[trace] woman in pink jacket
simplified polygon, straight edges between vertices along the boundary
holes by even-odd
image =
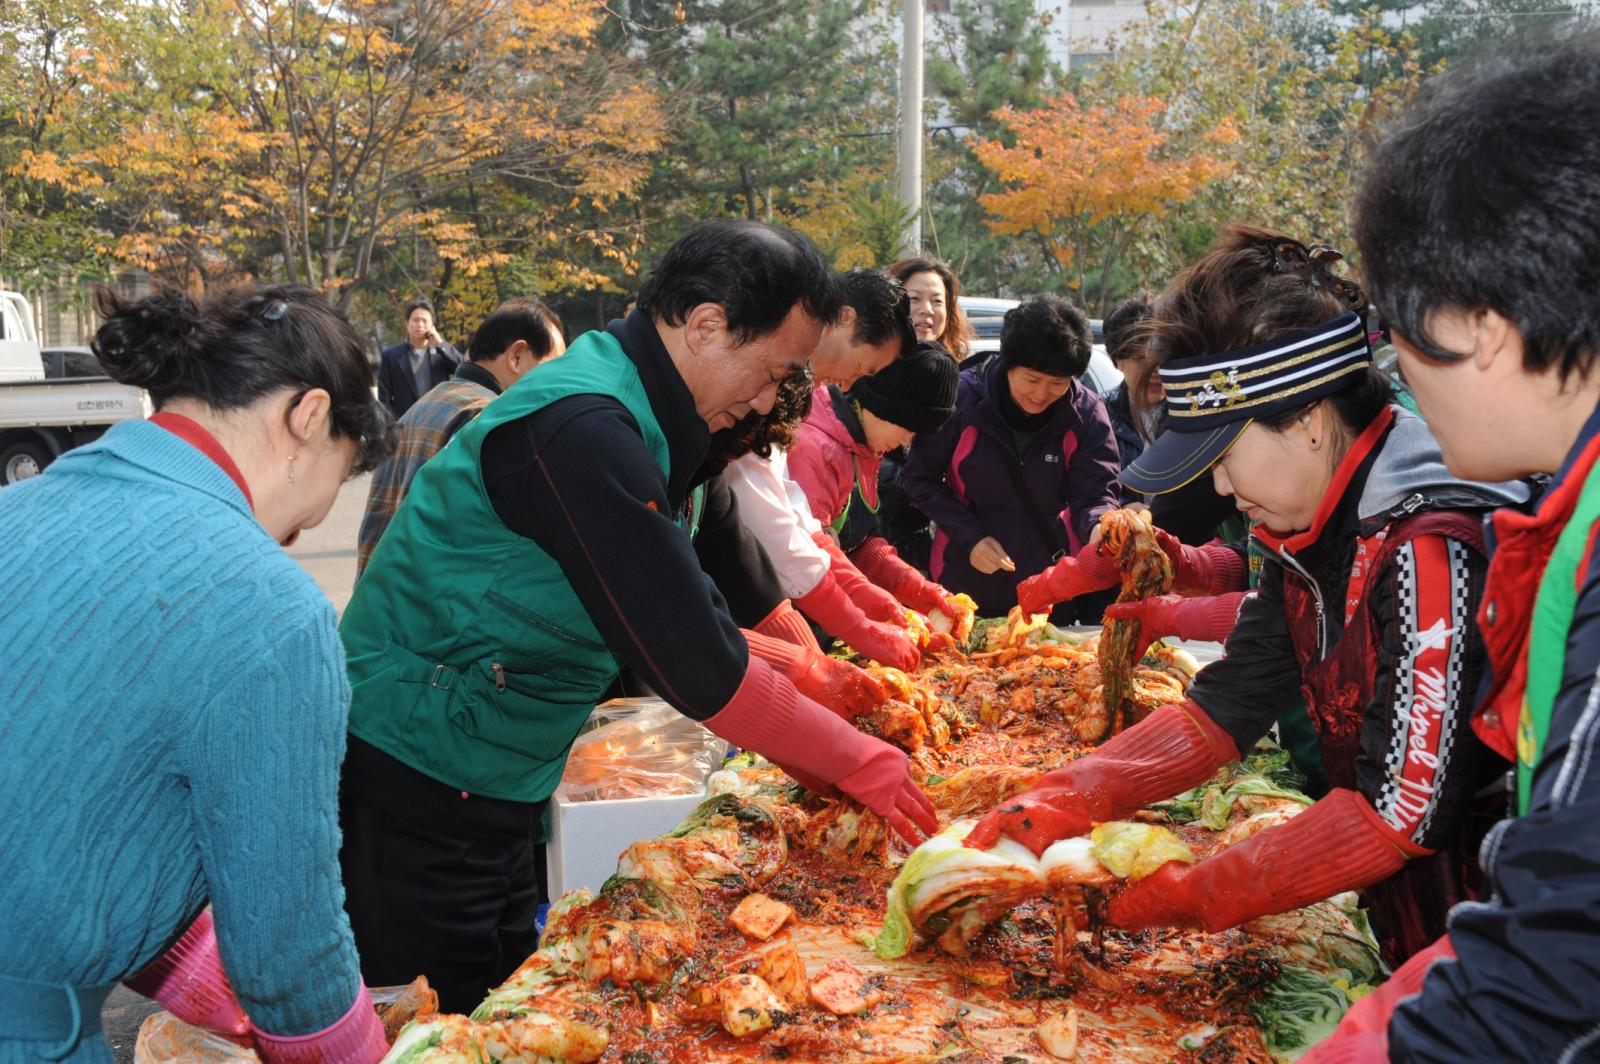
[[[813,514],[831,534],[850,561],[866,578],[906,606],[925,614],[938,610],[955,619],[963,612],[947,591],[902,560],[879,531],[876,518],[878,507],[878,465],[883,454],[907,443],[916,433],[936,431],[953,412],[958,372],[956,361],[936,343],[923,342],[913,354],[903,357],[872,377],[863,378],[848,394],[835,386],[818,390],[788,459],[789,474],[804,491]]]

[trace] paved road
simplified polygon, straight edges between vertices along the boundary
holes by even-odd
[[[362,476],[345,484],[327,519],[317,528],[304,532],[289,553],[312,575],[323,591],[341,612],[349,599],[355,576],[356,539],[368,489],[369,476]],[[132,1064],[139,1025],[160,1006],[120,986],[109,998],[102,1012],[102,1023],[117,1064]]]

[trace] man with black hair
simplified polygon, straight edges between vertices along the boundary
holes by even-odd
[[[395,453],[375,471],[369,489],[366,508],[358,535],[357,578],[361,575],[377,543],[400,504],[416,472],[496,396],[537,365],[562,354],[566,347],[559,318],[538,299],[511,299],[501,304],[477,329],[469,345],[468,358],[457,366],[450,379],[432,388],[398,420],[399,440]]]
[[[1146,377],[1144,367],[1149,358],[1139,330],[1150,314],[1152,298],[1149,293],[1139,293],[1120,302],[1108,313],[1103,322],[1103,334],[1107,353],[1123,377],[1122,383],[1104,396],[1118,448],[1120,465],[1124,470],[1142,453],[1148,439],[1153,439],[1160,430],[1155,417],[1164,398],[1160,393],[1159,375],[1153,372]],[[1152,383],[1154,390],[1145,392],[1144,401],[1136,408],[1131,399],[1131,390],[1142,385],[1149,389]],[[1124,501],[1142,501],[1135,493],[1123,491]]]
[[[1508,782],[1515,815],[1492,828],[1481,849],[1484,890],[1451,912],[1448,935],[1401,967],[1381,989],[1356,1005],[1333,1037],[1305,1061],[1595,1061],[1600,1049],[1600,670],[1600,331],[1600,33],[1592,29],[1443,76],[1376,148],[1358,198],[1355,231],[1364,264],[1364,281],[1392,334],[1403,374],[1453,474],[1494,481],[1546,472],[1555,478],[1527,511],[1499,510],[1488,523],[1491,559],[1478,618],[1492,673],[1471,725],[1482,742],[1516,763]]]
[[[1089,326],[1082,312],[1062,297],[1044,294],[1024,301],[1005,314],[998,357],[962,371],[955,415],[938,432],[918,435],[912,444],[903,483],[936,527],[931,572],[950,591],[971,595],[985,615],[1004,615],[1016,601],[1018,581],[1086,543],[1101,514],[1117,505],[1114,482],[1119,470],[1116,446],[1103,400],[1079,379],[1087,367],[1091,349]],[[1076,618],[1076,607],[1066,604],[1057,615],[1066,622]]]
[[[723,599],[701,568],[681,515],[712,432],[773,408],[780,382],[803,366],[842,304],[838,281],[809,238],[753,221],[701,225],[674,244],[658,262],[629,317],[577,339],[563,358],[507,389],[420,471],[352,596],[341,623],[353,691],[342,803],[348,904],[365,971],[380,984],[427,974],[447,1011],[469,1010],[532,951],[538,874],[534,837],[545,804],[559,782],[571,742],[625,664],[680,711],[741,748],[765,753],[811,789],[835,788],[880,814],[909,839],[937,829],[931,806],[910,776],[906,756],[797,692],[792,681],[750,651]]]
[[[819,388],[835,385],[846,390],[861,378],[881,371],[897,358],[912,352],[918,343],[909,318],[909,300],[901,284],[883,271],[865,268],[848,271],[840,275],[845,300],[837,320],[824,328],[822,337],[812,355],[811,366],[814,383]]]
[[[460,353],[440,336],[435,326],[434,308],[428,300],[418,298],[406,305],[406,341],[384,349],[381,355],[378,376],[379,397],[397,418],[401,418],[419,398],[436,384],[448,379],[462,359]]]
[[[745,454],[723,474],[737,499],[742,520],[769,557],[783,589],[803,613],[825,631],[882,664],[910,668],[918,654],[904,630],[904,609],[897,599],[864,577],[813,515],[804,490],[789,475],[787,450],[769,449],[767,454]],[[845,304],[837,321],[826,329],[813,358],[813,375],[820,395],[828,399],[827,385],[846,388],[916,350],[917,342],[910,318],[908,299],[899,281],[880,270],[858,269],[841,274]]]

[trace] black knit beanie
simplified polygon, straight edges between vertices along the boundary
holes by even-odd
[[[937,431],[954,412],[959,369],[955,359],[938,343],[923,340],[912,354],[898,358],[877,374],[861,378],[848,393],[865,409],[884,421],[916,433]]]

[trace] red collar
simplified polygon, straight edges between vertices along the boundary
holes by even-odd
[[[238,467],[215,437],[197,422],[183,415],[167,412],[157,412],[149,420],[189,443],[213,461],[240,489],[253,513],[253,500],[249,489]]]
[[[1394,420],[1394,407],[1386,408],[1357,438],[1335,471],[1331,482],[1320,503],[1311,527],[1305,531],[1282,537],[1277,536],[1264,526],[1258,526],[1252,534],[1274,551],[1286,548],[1291,552],[1298,552],[1317,542],[1329,521],[1337,509],[1358,469],[1377,447],[1378,442]]]
[[[1586,478],[1600,457],[1600,433],[1587,442],[1567,470],[1564,477],[1541,497],[1532,514],[1508,508],[1495,511],[1491,518],[1497,544],[1505,542],[1519,534],[1542,529],[1552,528],[1558,531],[1565,526],[1574,511]],[[1586,574],[1581,569],[1579,576],[1580,582]]]

